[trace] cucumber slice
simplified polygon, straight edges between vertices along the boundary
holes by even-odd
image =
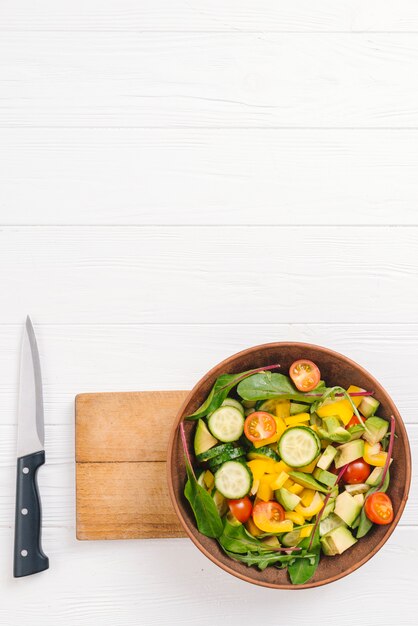
[[[228,461],[236,459],[240,457],[245,457],[245,450],[241,447],[237,447],[235,448],[229,449],[212,459],[208,460],[208,465],[212,472],[217,470],[222,464]]]
[[[242,404],[238,401],[232,398],[226,398],[223,402],[221,406],[232,406],[240,411],[243,416],[244,414],[244,408]]]
[[[244,428],[244,418],[242,413],[237,408],[230,406],[221,406],[220,408],[213,412],[208,421],[209,429],[214,437],[223,442],[229,442],[236,441],[242,435]]]
[[[221,466],[217,471],[215,475],[215,484],[216,488],[225,498],[232,499],[240,499],[249,493],[253,481],[253,477],[250,468],[244,463],[233,461],[228,461]]]
[[[266,458],[271,459],[275,461],[279,461],[279,457],[273,449],[268,446],[264,446],[260,448],[253,448],[248,451],[247,455],[249,460],[265,460]]]
[[[313,462],[321,451],[321,443],[319,438],[315,432],[308,427],[302,426],[296,426],[287,429],[280,438],[278,445],[278,451],[284,463],[292,467],[303,467]]]
[[[221,444],[223,445],[218,445],[209,449],[201,454],[197,454],[196,459],[199,463],[203,463],[208,461],[222,454],[227,451],[231,451],[234,450],[234,446],[231,444]]]

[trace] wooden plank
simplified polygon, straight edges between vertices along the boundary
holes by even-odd
[[[73,0],[69,3],[58,3],[53,0],[38,0],[35,5],[31,0],[2,0],[0,7],[0,30],[40,30],[45,31],[58,30],[63,31],[72,30],[95,31],[104,30],[129,32],[134,30],[163,32],[200,30],[218,32],[237,30],[241,32],[264,31],[324,31],[407,31],[418,30],[418,10],[415,0],[341,0],[337,3],[333,0],[316,0],[315,4],[308,0],[258,0],[256,4],[251,0],[199,0],[191,4],[186,0],[156,0],[141,2],[132,0]]]
[[[1,224],[186,224],[280,225],[387,224],[418,224],[418,184],[418,130],[402,130],[222,129],[77,129],[0,128],[0,192],[2,200]]]
[[[279,596],[281,610],[288,610],[286,626],[298,626],[306,620],[306,607],[305,594],[290,592],[276,593],[250,585],[226,574],[200,553],[190,540],[176,539],[110,543],[102,541],[78,543],[74,541],[72,531],[65,528],[49,528],[44,531],[43,541],[52,565],[48,572],[17,581],[12,579],[10,554],[14,531],[10,527],[0,529],[0,552],[4,555],[0,578],[3,593],[0,605],[0,623],[15,626],[26,624],[55,626],[58,622],[75,626],[87,626],[97,623],[101,626],[137,626],[139,622],[148,626],[170,625],[175,626],[208,626],[228,620],[229,625],[238,626],[250,615],[256,615],[259,623],[268,623],[277,612]],[[325,588],[309,590],[309,612],[312,623],[333,626],[337,623],[343,626],[364,622],[365,606],[373,606],[373,614],[366,622],[372,626],[392,626],[399,621],[400,605],[402,601],[402,626],[415,626],[418,609],[418,595],[416,591],[416,560],[418,556],[418,528],[398,528],[378,555],[348,578]],[[396,583],[397,601],[388,602]],[[333,610],[324,610],[324,595]],[[356,603],[353,598],[362,599]]]
[[[148,389],[190,389],[205,372],[227,356],[253,345],[283,340],[310,342],[329,347],[349,356],[367,369],[379,380],[392,396],[407,424],[418,423],[415,389],[405,372],[414,370],[418,348],[418,324],[232,324],[128,324],[39,324],[44,315],[34,319],[42,363],[46,428],[47,462],[61,463],[70,461],[73,455],[74,396],[80,391],[91,391],[99,389],[129,390],[137,388]],[[14,464],[16,429],[16,383],[19,365],[19,350],[22,328],[20,324],[0,325],[0,399],[2,410],[0,445],[0,465]],[[157,344],[164,346],[164,359],[156,348]]]
[[[416,74],[418,59],[418,38],[416,34],[373,34],[283,33],[166,33],[162,34],[114,32],[5,32],[0,39],[0,81],[7,86],[7,104],[2,109],[1,126],[82,127],[180,127],[207,128],[232,127],[397,128],[418,126],[417,93],[412,76]]]
[[[76,399],[76,463],[123,462],[165,462],[166,458],[168,441],[171,425],[182,403],[187,395],[188,391],[155,391],[149,392],[79,394]]]
[[[69,323],[188,323],[336,323],[415,323],[418,317],[417,267],[418,228],[306,227],[126,227],[3,227],[0,231],[0,267],[8,267],[0,278],[2,293],[8,293],[0,310],[0,323],[15,322],[31,311],[34,321]],[[249,299],[257,306],[248,306]]]
[[[79,540],[140,539],[178,537],[186,536],[173,509],[169,498],[166,477],[166,463],[161,462],[120,462],[76,463],[76,535]]]

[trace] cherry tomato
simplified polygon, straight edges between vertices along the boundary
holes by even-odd
[[[392,522],[394,515],[392,503],[388,495],[382,492],[375,492],[366,498],[365,505],[365,513],[371,522],[381,525],[385,525]]]
[[[276,422],[273,416],[266,412],[258,411],[250,414],[245,420],[244,429],[245,435],[250,441],[255,442],[272,437],[276,433],[277,427]]]
[[[350,428],[351,427],[362,423],[355,414],[354,414],[348,423],[346,427],[346,428]],[[363,418],[363,423],[365,420],[365,418]]]
[[[303,392],[307,392],[313,390],[318,384],[320,380],[320,371],[316,364],[309,360],[300,359],[294,362],[289,369],[289,374],[297,389]]]
[[[345,484],[357,484],[364,483],[367,479],[372,471],[370,465],[360,458],[355,460],[348,464],[348,465],[342,476],[342,479]]]
[[[245,496],[244,498],[232,500],[228,500],[228,505],[231,512],[237,520],[243,523],[247,522],[251,516],[252,510],[252,503],[249,497]]]
[[[278,503],[274,501],[258,501],[253,508],[253,521],[259,529],[265,532],[280,532],[281,528],[281,523],[285,518],[285,512],[283,507]]]

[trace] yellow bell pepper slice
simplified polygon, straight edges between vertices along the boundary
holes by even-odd
[[[283,419],[288,418],[290,415],[290,400],[278,400],[280,401],[276,401],[275,409],[274,414],[275,412],[276,417]]]
[[[280,471],[286,471],[284,472],[289,473],[294,468],[292,468],[286,464],[281,460],[281,461],[275,463],[275,467],[274,471],[278,473],[282,472]]]
[[[312,489],[304,488],[302,493],[301,494],[301,501],[302,505],[307,506],[311,504],[316,492],[316,491]]]
[[[295,484],[293,480],[289,478],[290,479],[287,479],[283,486],[287,489],[290,490],[291,487]]]
[[[316,412],[318,416],[322,418],[336,415],[340,417],[345,427],[347,425],[353,415],[353,408],[351,404],[347,399],[342,399],[344,400],[340,400],[326,404],[319,408]]]
[[[272,436],[268,438],[259,441],[253,442],[254,447],[257,448],[273,443],[276,443],[280,438],[283,433],[286,429],[286,425],[284,421],[281,417],[277,417],[273,415],[276,423],[276,433]]]
[[[282,471],[280,474],[274,475],[272,475],[276,477],[275,478],[270,484],[270,485],[273,490],[279,489],[284,486],[285,482],[288,480],[289,476],[286,472]]]
[[[308,465],[301,467],[297,468],[300,472],[312,474],[314,470],[319,459],[320,454],[318,457]]]
[[[251,516],[245,524],[244,524],[246,529],[252,536],[256,537],[264,533],[263,532],[263,531],[258,528],[255,524]]]
[[[305,507],[300,502],[295,508],[296,512],[304,516],[305,519],[310,518],[315,515],[320,511],[323,506],[323,501],[319,493],[320,492],[315,492],[314,497],[310,505]]]
[[[257,497],[265,502],[267,502],[273,499],[273,491],[268,480],[267,482],[264,477],[260,479],[260,483],[257,492]]]
[[[255,459],[257,460],[252,460],[247,463],[252,473],[255,481],[261,479],[264,474],[269,473],[275,473],[275,468],[276,462],[270,459],[260,460],[262,459]]]
[[[299,414],[287,417],[284,421],[287,426],[293,426],[298,424],[303,423],[309,422],[311,416],[307,413],[301,413]]]
[[[301,485],[294,483],[293,485],[288,488],[288,489],[290,492],[295,494],[298,495],[304,490],[304,487]]]
[[[250,495],[255,495],[257,492],[260,484],[260,480],[258,478],[257,480],[253,480],[252,486],[250,491]]]
[[[303,527],[300,531],[300,538],[306,538],[311,536],[314,525],[313,524]]]
[[[203,480],[207,489],[211,489],[214,485],[214,477],[213,473],[209,470],[206,470],[204,475]]]
[[[378,467],[382,467],[385,465],[387,457],[387,452],[383,451],[381,445],[378,443],[372,445],[365,441],[364,445],[364,449],[363,458],[365,462],[371,465]]]
[[[347,390],[348,393],[361,392],[365,391],[365,390],[361,388],[354,385],[350,385]],[[363,398],[361,396],[357,396],[351,398],[355,406],[358,408]]]
[[[289,532],[293,530],[293,522],[286,519],[280,522],[270,522],[267,520],[260,521],[258,526],[263,532],[280,533]]]
[[[301,514],[297,513],[294,511],[286,511],[285,514],[285,519],[290,520],[296,525],[302,525],[305,523],[305,519]]]

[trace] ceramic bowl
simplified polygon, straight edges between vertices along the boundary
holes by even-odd
[[[225,571],[248,582],[267,587],[279,589],[297,589],[315,587],[336,581],[356,570],[376,554],[389,538],[399,521],[407,501],[411,475],[411,461],[409,441],[403,421],[393,401],[377,380],[362,367],[350,359],[327,348],[305,343],[283,342],[255,346],[229,357],[210,370],[195,386],[185,400],[174,422],[168,449],[168,476],[169,490],[174,508],[187,534],[200,551]],[[396,420],[396,433],[389,491],[394,506],[395,516],[391,525],[373,527],[369,534],[340,556],[328,557],[323,556],[313,578],[307,584],[295,586],[291,584],[286,571],[270,567],[263,571],[232,560],[224,554],[216,540],[208,538],[198,532],[193,514],[183,494],[186,473],[178,426],[185,416],[196,410],[206,398],[217,377],[223,373],[235,373],[275,363],[281,363],[280,371],[287,374],[291,363],[300,358],[306,358],[315,362],[320,369],[322,378],[328,386],[340,385],[346,388],[351,384],[373,391],[381,404],[378,414],[387,419],[393,414]],[[193,437],[195,422],[185,420],[185,427],[189,450],[193,450]]]

